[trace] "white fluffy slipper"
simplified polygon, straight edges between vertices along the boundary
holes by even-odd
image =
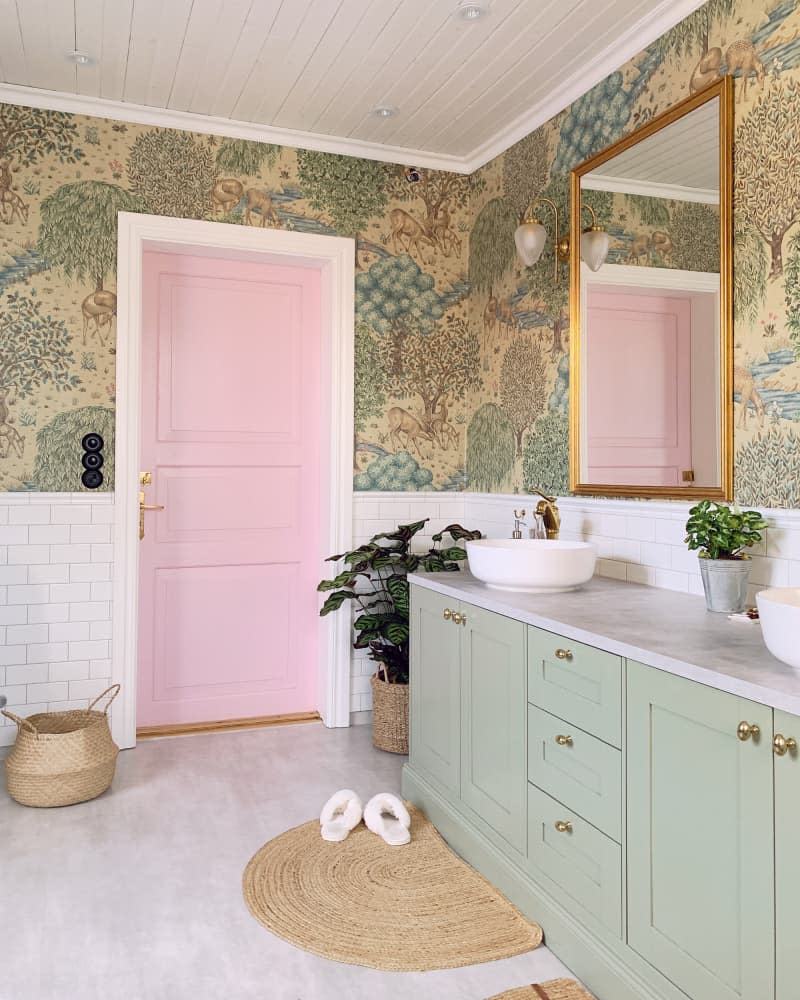
[[[349,789],[343,789],[333,794],[325,804],[320,812],[321,835],[324,840],[332,842],[342,842],[362,819],[363,809],[362,803],[357,793]]]
[[[395,795],[386,792],[377,794],[371,798],[364,809],[364,821],[369,830],[383,838],[385,842],[391,846],[400,846],[410,842],[410,834],[409,829],[411,822],[410,816],[403,802]]]

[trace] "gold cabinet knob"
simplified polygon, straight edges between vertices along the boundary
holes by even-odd
[[[556,735],[555,740],[556,744],[560,746],[573,746],[573,737],[570,735]]]
[[[453,612],[449,608],[445,608],[443,612],[443,620],[447,621],[451,620],[453,616]]]
[[[456,625],[465,624],[466,622],[466,615],[457,612],[453,612],[452,616],[452,620]]]
[[[788,753],[795,754],[797,751],[797,741],[791,737],[787,738],[778,732],[773,739],[773,753],[778,756],[783,756]]]
[[[757,741],[760,735],[760,727],[756,724],[752,724],[752,725],[745,721],[741,721],[737,728],[737,735],[739,740],[746,741],[752,737],[754,741]]]
[[[556,659],[570,661],[573,659],[573,655],[570,649],[557,648],[555,652]]]
[[[560,833],[572,833],[573,829],[571,822],[567,821],[555,821],[555,829]]]

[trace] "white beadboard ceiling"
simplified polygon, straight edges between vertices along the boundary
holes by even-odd
[[[710,101],[607,161],[582,178],[582,186],[589,189],[615,191],[712,203],[718,203],[720,182],[719,127],[719,99]]]
[[[469,172],[485,162],[556,113],[698,6],[698,0],[491,0],[487,17],[467,23],[454,16],[459,0],[0,0],[0,100],[236,136]],[[382,120],[370,114],[372,107],[389,104],[399,108],[397,116]],[[64,58],[74,48],[91,56],[90,65],[78,66]]]

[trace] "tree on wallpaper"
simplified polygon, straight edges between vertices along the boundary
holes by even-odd
[[[419,181],[410,182],[402,166],[387,168],[388,184],[387,190],[392,199],[406,202],[420,199],[424,206],[424,216],[420,218],[409,212],[411,219],[420,226],[426,240],[437,251],[441,251],[447,256],[461,251],[461,240],[456,231],[451,225],[451,218],[455,210],[467,208],[471,193],[482,188],[482,179],[453,173],[431,170],[418,171]],[[396,223],[392,218],[393,229],[405,221],[401,215]]]
[[[753,439],[737,450],[735,466],[735,489],[737,501],[744,504],[795,509],[800,508],[800,436],[792,429],[784,430],[773,427],[765,432],[759,431]]]
[[[800,360],[800,239],[797,234],[789,241],[789,251],[786,268],[785,294],[787,326],[789,330],[789,335],[793,343],[793,352],[796,360]]]
[[[470,234],[468,271],[470,284],[477,291],[492,295],[493,286],[498,285],[506,272],[512,266],[515,256],[514,232],[519,222],[513,206],[504,198],[496,198],[489,201],[478,214]]]
[[[735,265],[733,286],[734,316],[736,322],[746,322],[752,325],[756,322],[758,311],[765,299],[767,282],[767,265],[764,244],[759,234],[746,217],[739,213],[734,213],[733,245]]]
[[[551,409],[548,413],[540,418],[527,438],[523,456],[523,485],[526,490],[537,489],[555,496],[562,496],[569,492],[568,473],[568,418],[562,413]]]
[[[625,130],[631,116],[633,96],[623,88],[623,73],[615,72],[570,105],[561,123],[557,150],[550,174],[566,174],[584,160],[619,138]]]
[[[297,150],[298,177],[303,193],[313,208],[328,214],[338,234],[355,240],[355,267],[360,268],[358,249],[359,233],[364,230],[371,218],[382,213],[387,203],[387,178],[385,165],[379,162],[315,151]]]
[[[554,227],[551,214],[547,213],[551,223],[545,225],[547,237],[542,256],[535,266],[525,269],[529,293],[537,311],[549,317],[552,331],[552,341],[550,351],[552,359],[558,359],[566,350],[563,337],[568,325],[569,271],[567,264],[559,263],[559,282],[555,283],[552,264],[554,250],[553,241]],[[568,193],[567,178],[563,175],[553,176],[541,194],[557,204],[560,218],[568,219]]]
[[[358,450],[358,434],[366,430],[368,419],[382,415],[385,403],[385,370],[380,360],[378,348],[370,329],[363,321],[356,321],[354,340],[354,447]]]
[[[779,85],[772,83],[759,98],[758,102],[737,129],[735,140],[736,162],[734,199],[738,210],[746,215],[770,247],[771,257],[770,279],[783,274],[783,240],[790,227],[800,220],[800,130],[796,127],[800,113],[800,81],[784,77]]]
[[[514,468],[516,450],[514,429],[508,418],[500,407],[493,403],[486,403],[481,406],[472,417],[467,430],[466,469],[469,487],[476,490],[490,492],[501,486]]]
[[[15,158],[21,165],[28,166],[35,164],[44,155],[55,155],[61,162],[75,163],[82,159],[84,153],[75,144],[78,139],[78,128],[72,116],[66,113],[0,103],[0,158]]]
[[[626,193],[624,197],[627,204],[638,216],[642,224],[646,226],[657,226],[664,227],[669,226],[671,220],[668,202],[665,199]]]
[[[37,451],[34,468],[33,479],[39,491],[68,492],[85,490],[80,480],[83,470],[81,459],[83,452],[81,440],[89,430],[101,434],[105,441],[103,474],[105,489],[113,489],[114,479],[114,411],[108,407],[90,406],[60,413],[37,432]]]
[[[60,267],[68,279],[74,277],[79,281],[92,280],[97,292],[103,290],[105,276],[116,271],[117,231],[117,215],[120,211],[141,212],[143,207],[140,200],[122,187],[100,181],[81,181],[63,185],[41,202],[41,220],[38,242],[38,250],[51,266]]]
[[[708,54],[710,33],[715,21],[720,21],[732,14],[736,5],[736,0],[708,0],[705,4],[685,18],[663,35],[657,44],[664,59],[671,54],[679,56],[692,53],[695,49],[699,48],[702,56]]]
[[[437,322],[444,314],[443,298],[436,292],[434,276],[422,271],[410,255],[381,257],[367,271],[356,276],[355,287],[355,307],[358,318],[368,324],[379,336],[390,338],[393,349],[391,355],[391,375],[395,380],[403,378],[403,347],[405,339],[414,334],[425,336],[432,334]]]
[[[506,151],[502,159],[502,185],[505,199],[513,208],[519,221],[532,201],[541,193],[548,181],[550,152],[549,133],[546,126],[542,126],[515,144]]]
[[[500,375],[500,399],[501,405],[514,430],[516,443],[516,459],[522,458],[522,437],[544,410],[547,398],[546,379],[546,369],[539,344],[530,336],[518,336],[504,354]]]
[[[222,140],[215,156],[217,166],[224,172],[252,176],[256,176],[260,171],[265,161],[269,167],[274,164],[280,152],[280,147],[276,145],[236,139],[227,138]]]
[[[442,448],[457,447],[458,434],[450,420],[450,408],[455,401],[463,401],[468,390],[478,390],[482,384],[479,375],[480,351],[478,339],[469,329],[467,322],[462,317],[448,316],[445,323],[439,325],[433,334],[425,336],[413,335],[404,340],[402,348],[402,374],[398,376],[390,375],[389,389],[401,398],[417,394],[423,404],[419,416],[424,428]],[[392,346],[387,344],[383,352],[383,369],[393,372]]]
[[[153,214],[190,219],[204,219],[211,211],[211,193],[218,177],[213,153],[207,144],[196,141],[190,133],[176,130],[154,129],[139,135],[133,143],[128,157],[127,168],[131,188],[142,200],[145,210]]]
[[[708,205],[696,202],[680,202],[674,208],[670,225],[670,235],[673,247],[671,254],[672,265],[678,269],[720,272],[719,215],[717,210]]]
[[[19,395],[27,396],[44,385],[51,385],[58,391],[72,389],[80,385],[80,379],[69,371],[76,361],[70,349],[70,337],[65,323],[43,312],[42,305],[33,291],[29,297],[17,291],[6,295],[3,307],[0,311],[0,390],[5,391],[15,386]]]
[[[371,490],[386,491],[416,491],[432,488],[433,474],[429,469],[420,467],[415,458],[407,452],[403,451],[382,456],[374,460],[365,471],[354,476],[354,489],[361,491]]]

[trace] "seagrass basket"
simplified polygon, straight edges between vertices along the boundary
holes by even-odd
[[[109,787],[113,779],[119,749],[112,739],[107,716],[109,706],[120,690],[120,684],[115,684],[95,699],[87,709],[38,713],[24,719],[3,708],[2,713],[18,725],[16,741],[6,761],[8,791],[12,798],[23,805],[39,807],[65,806],[93,799]],[[95,705],[110,694],[104,710],[95,710]]]
[[[376,748],[393,753],[408,754],[408,684],[389,683],[373,675],[371,681],[373,708],[373,744]]]

